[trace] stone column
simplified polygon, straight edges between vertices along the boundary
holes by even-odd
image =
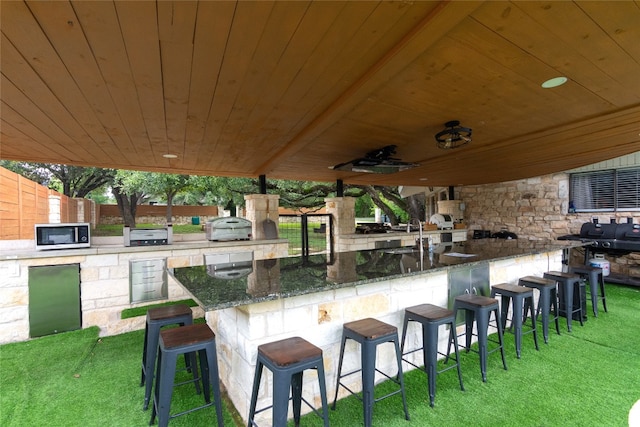
[[[264,229],[265,221],[269,219],[273,221],[277,230],[279,222],[279,215],[278,211],[279,203],[279,195],[252,194],[250,195],[245,195],[244,197],[246,204],[246,213],[245,218],[252,222],[252,235],[254,240],[265,240],[265,233]]]
[[[61,223],[61,196],[49,195],[48,198],[48,208],[49,206],[48,219],[49,223],[54,224]]]
[[[335,197],[331,198],[325,198],[326,208],[327,213],[333,215],[334,237],[338,239],[341,235],[352,234],[355,232],[355,198],[351,197]]]

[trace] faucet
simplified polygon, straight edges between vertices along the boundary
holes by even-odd
[[[419,236],[416,242],[418,245],[419,250],[422,258],[423,252],[424,252],[423,241],[423,227],[421,221],[418,219],[414,218],[408,221],[408,231],[410,231],[410,227],[412,223],[413,224],[417,222],[419,234]]]

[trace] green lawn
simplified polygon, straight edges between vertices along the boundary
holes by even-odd
[[[123,236],[123,224],[98,224],[92,232],[92,236],[102,237],[115,236]],[[181,224],[175,224],[173,227],[173,232],[177,234],[199,233],[203,232],[201,225]],[[136,228],[161,228],[162,226],[155,224],[137,224]]]

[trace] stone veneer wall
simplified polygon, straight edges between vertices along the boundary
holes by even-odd
[[[145,324],[145,315],[127,319],[121,319],[122,309],[164,302],[165,300],[134,304],[130,303],[129,280],[129,260],[166,258],[168,268],[202,265],[204,253],[226,253],[230,251],[254,250],[254,259],[266,259],[287,256],[288,244],[286,240],[282,241],[214,243],[206,242],[177,245],[129,248],[104,249],[96,254],[96,249],[76,250],[74,255],[70,250],[62,252],[51,251],[30,256],[6,256],[0,259],[0,344],[29,340],[29,297],[28,274],[30,266],[66,264],[80,264],[82,327],[100,326],[100,336],[114,335],[144,328]],[[168,283],[168,301],[172,301],[191,298],[186,292],[169,274]],[[202,308],[194,307],[194,315],[202,316]]]
[[[561,235],[578,234],[583,223],[591,221],[592,217],[598,217],[601,223],[608,223],[614,216],[618,222],[626,222],[628,217],[632,217],[635,224],[640,222],[640,212],[620,212],[568,213],[569,197],[569,174],[561,173],[534,178],[486,185],[456,187],[456,199],[465,203],[464,220],[472,237],[473,230],[488,230],[495,232],[505,228],[522,239],[537,240],[554,240]],[[632,253],[624,256],[613,256],[606,253],[606,258],[611,262],[611,272],[640,278],[640,253]]]

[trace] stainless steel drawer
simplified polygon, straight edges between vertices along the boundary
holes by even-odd
[[[141,260],[130,260],[130,302],[135,303],[163,299],[168,299],[168,286],[166,264],[166,259]]]
[[[155,259],[151,260],[134,260],[130,261],[131,274],[145,273],[149,272],[162,271],[165,269],[166,264],[164,259]]]

